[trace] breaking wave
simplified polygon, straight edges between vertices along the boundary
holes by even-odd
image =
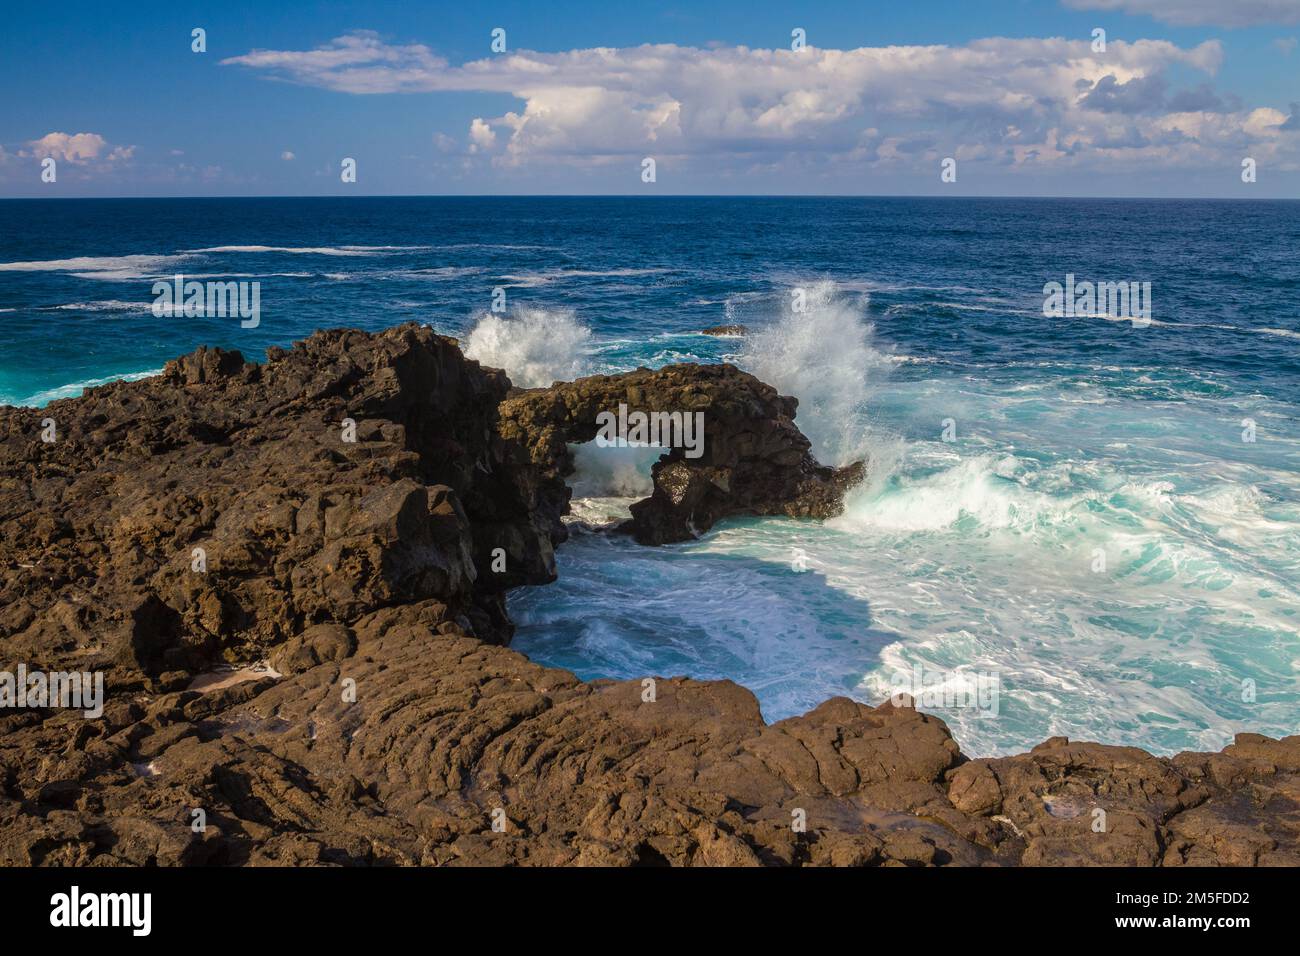
[[[86,278],[117,281],[145,278],[193,257],[189,254],[183,254],[157,255],[142,254],[134,255],[98,257],[77,257],[65,259],[28,261],[0,263],[0,271],[25,272],[68,272],[79,278]]]
[[[825,464],[844,465],[856,460],[866,460],[874,481],[890,474],[902,448],[898,437],[872,426],[868,417],[871,399],[893,368],[889,352],[876,348],[872,326],[865,319],[865,296],[847,296],[835,283],[825,281],[792,289],[782,298],[780,318],[749,336],[737,360],[741,366],[786,395],[794,395],[799,401],[796,423],[812,443],[814,455]],[[797,312],[791,308],[793,294],[803,292],[805,311]]]
[[[591,330],[577,320],[572,311],[522,308],[509,316],[484,313],[466,339],[465,355],[488,366],[504,369],[515,385],[527,388],[549,386],[554,382],[571,380],[586,374],[589,367],[585,351],[591,340]]]
[[[602,448],[591,442],[574,447],[575,473],[568,480],[575,499],[602,498],[620,498],[635,499],[649,496],[654,489],[650,471],[655,461],[666,451],[658,447],[612,447]]]
[[[0,403],[26,407],[42,407],[55,400],[79,397],[85,389],[99,386],[118,381],[130,382],[161,374],[163,368],[156,368],[141,371],[88,379],[71,383],[23,396],[10,395],[0,391]]]

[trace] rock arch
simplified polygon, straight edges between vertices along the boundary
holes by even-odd
[[[504,440],[518,442],[541,472],[551,498],[566,512],[569,493],[563,482],[575,469],[570,445],[594,440],[601,412],[617,412],[619,406],[648,413],[703,413],[704,441],[700,457],[688,457],[682,447],[669,448],[653,467],[653,494],[632,506],[632,518],[625,529],[646,545],[687,540],[730,515],[781,515],[822,519],[840,513],[844,492],[863,477],[864,467],[860,461],[839,469],[821,465],[811,453],[811,444],[794,423],[798,399],[779,395],[775,389],[732,365],[680,364],[613,375],[597,375],[536,389],[515,389],[499,407],[498,432]]]

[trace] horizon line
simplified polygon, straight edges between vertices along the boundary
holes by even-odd
[[[588,194],[576,193],[386,193],[357,195],[325,194],[245,195],[212,196],[207,195],[111,196],[0,196],[0,202],[81,201],[223,200],[288,199],[651,199],[952,199],[1139,201],[1187,201],[1298,202],[1300,197],[1253,197],[1218,195],[1197,196],[1047,195],[962,194],[949,196],[933,194],[774,193],[663,193],[659,194],[629,193]]]

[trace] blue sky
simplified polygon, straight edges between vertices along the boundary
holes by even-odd
[[[1070,195],[1300,197],[1300,0],[939,0],[879,3],[857,1],[818,4],[722,3],[673,5],[602,3],[180,3],[11,5],[0,44],[0,196],[639,193]],[[339,179],[344,156],[357,161],[356,183]],[[206,29],[207,52],[190,50],[194,27]],[[506,53],[491,51],[491,30],[506,30]],[[1241,182],[1241,161],[1256,161],[1257,182]],[[57,181],[40,181],[45,157],[57,161]],[[956,159],[956,182],[941,182],[941,163]],[[795,27],[806,30],[807,49],[790,50]],[[655,159],[656,182],[642,182],[642,162]],[[1093,49],[1093,28],[1106,30],[1106,50]]]

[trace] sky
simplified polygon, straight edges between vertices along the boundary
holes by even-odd
[[[9,4],[0,38],[0,197],[512,194],[1144,196],[1300,198],[1300,0],[951,0],[803,3],[440,2],[158,3]],[[355,181],[343,181],[346,159],[355,161]],[[1254,182],[1242,181],[1245,161],[1253,159]],[[54,182],[41,178],[53,158]]]

